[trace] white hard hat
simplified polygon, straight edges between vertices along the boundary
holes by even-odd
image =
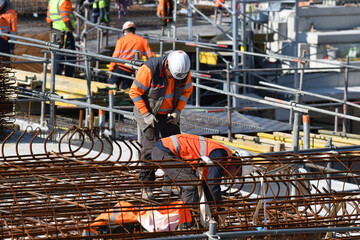
[[[6,2],[6,0],[0,0],[0,7],[2,7]]]
[[[128,21],[124,23],[122,28],[122,32],[123,31],[129,28],[136,28],[135,24],[133,23],[135,22],[129,21]]]
[[[250,152],[247,151],[242,149],[237,149],[236,151],[235,149],[234,156],[240,157],[251,156]]]
[[[174,78],[179,80],[184,79],[187,75],[190,69],[190,61],[189,57],[184,51],[180,50],[175,50],[170,53],[167,58],[169,67],[169,69]]]

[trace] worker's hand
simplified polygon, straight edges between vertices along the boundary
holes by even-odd
[[[155,127],[155,122],[159,122],[158,121],[156,118],[152,113],[148,112],[143,115],[144,121],[147,124],[153,126],[151,127]]]
[[[172,112],[173,113],[168,114],[167,122],[176,125],[179,123],[180,117],[180,111],[177,109]]]

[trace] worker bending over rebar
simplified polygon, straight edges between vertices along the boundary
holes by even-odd
[[[244,150],[236,150],[234,155],[231,150],[216,141],[200,136],[188,134],[179,134],[160,139],[155,145],[152,152],[152,157],[153,161],[162,160],[171,160],[173,161],[158,162],[159,165],[164,164],[168,165],[181,163],[185,160],[189,160],[189,167],[179,167],[163,169],[168,178],[172,180],[180,189],[181,200],[186,203],[211,202],[219,202],[222,200],[221,193],[221,182],[223,176],[231,177],[244,176],[253,170],[252,165],[244,165],[240,164],[234,165],[230,165],[231,159],[226,157],[237,156],[250,156],[250,153]],[[212,158],[221,158],[217,160],[219,164],[213,165],[210,167],[201,167],[195,168],[190,165],[199,163],[201,159],[208,164],[213,164]],[[148,173],[148,181],[155,181],[155,169],[145,169],[142,173]],[[155,199],[152,189],[148,187],[143,197],[150,199]],[[193,222],[184,227],[190,227],[195,223]],[[210,210],[208,210],[210,215]]]

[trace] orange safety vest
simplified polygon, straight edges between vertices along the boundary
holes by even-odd
[[[161,140],[164,146],[171,150],[174,155],[186,160],[187,159],[194,159],[199,158],[202,156],[209,156],[212,151],[218,149],[223,149],[227,151],[229,156],[233,155],[232,154],[231,150],[227,148],[221,144],[213,140],[206,138],[202,136],[187,134],[176,134],[178,135],[173,135],[169,137],[163,138]],[[208,173],[208,169],[205,167],[203,172],[203,176],[206,177]],[[190,162],[193,163],[198,163],[198,159]]]
[[[223,8],[221,7],[223,6],[219,3],[220,1],[223,5],[225,2],[225,0],[214,0],[215,4],[215,7]]]
[[[151,211],[158,210],[162,215],[173,214],[180,214],[180,219],[179,224],[193,221],[188,206],[181,201],[177,201],[173,202],[169,205],[164,206],[148,207],[143,207],[139,209],[132,204],[128,202],[124,201],[119,201],[112,210],[111,208],[106,212],[101,214],[96,218],[94,222],[84,229],[83,236],[87,236],[96,235],[98,228],[102,226],[118,224],[134,223],[138,222],[139,215],[145,215],[147,211]]]
[[[129,94],[130,97],[133,101],[136,108],[142,115],[151,110],[153,114],[162,114],[164,115],[177,109],[181,112],[185,106],[192,92],[193,88],[191,81],[191,74],[190,71],[185,81],[181,81],[170,78],[165,74],[165,68],[164,64],[166,57],[161,57],[157,58],[154,58],[147,61],[141,66],[137,72],[136,79],[131,87]],[[137,113],[134,112],[136,118],[141,129],[144,129],[148,126],[141,126],[138,120],[142,120],[142,116],[138,117]],[[158,103],[159,100],[160,108],[155,111],[153,110]],[[152,106],[152,109],[148,109],[148,106]]]
[[[142,37],[132,33],[128,33],[128,34],[124,36],[117,40],[116,46],[113,54],[112,57],[124,59],[128,60],[132,60],[135,59],[135,55],[136,51],[139,51],[140,55],[140,61],[144,55],[145,56],[149,59],[153,57],[154,55],[149,46],[147,40]],[[129,67],[125,66],[125,64],[111,62],[109,68],[110,72],[114,70],[116,65],[119,65],[120,68],[126,71],[131,72],[135,72]]]
[[[161,140],[164,146],[170,149],[173,153],[175,155],[183,159],[192,159],[199,158],[202,156],[209,156],[211,152],[216,149],[223,149],[227,151],[230,157],[233,153],[227,148],[221,144],[213,140],[206,138],[202,136],[187,134],[178,134],[169,137],[163,138]],[[192,162],[197,162],[196,160]]]
[[[162,17],[163,18],[167,17],[171,17],[171,11],[170,13],[171,7],[171,2],[168,0],[159,0],[159,5],[157,7],[157,12],[158,16]],[[168,22],[171,20],[167,19],[166,21]]]
[[[10,33],[9,28],[8,22],[4,19],[5,18],[0,17],[0,32],[9,34]],[[4,40],[8,40],[8,37],[6,36],[1,36]]]
[[[13,8],[13,5],[8,1],[7,1],[5,9],[2,10],[2,13],[0,13],[0,17],[4,18],[7,22],[9,28],[9,32],[12,34],[17,34],[17,16],[16,12]]]

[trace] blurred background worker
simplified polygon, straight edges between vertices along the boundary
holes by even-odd
[[[225,2],[225,0],[214,0],[215,4],[215,8],[214,19],[215,24],[217,24],[221,25],[222,21],[222,17],[223,5],[222,7],[221,3],[224,4]]]
[[[242,150],[238,150],[233,154],[231,150],[219,143],[215,141],[201,136],[188,134],[179,134],[161,139],[155,145],[152,152],[152,160],[159,160],[180,159],[184,160],[191,159],[197,159],[207,157],[211,159],[214,158],[221,158],[221,164],[208,168],[204,168],[202,177],[205,179],[203,189],[208,202],[217,202],[221,201],[221,188],[220,184],[224,175],[229,176],[243,176],[252,171],[253,167],[250,165],[225,165],[231,162],[226,157],[235,156],[250,156],[249,152]],[[190,167],[188,168],[180,168],[166,169],[167,174],[176,182],[179,181],[193,180],[192,184],[198,182],[200,171]],[[185,203],[194,203],[199,202],[199,195],[197,185],[189,185],[179,186],[182,199]],[[154,172],[148,169],[144,170],[149,174],[150,181],[155,181],[155,176]],[[179,164],[178,160],[170,162],[166,162],[166,164]],[[153,193],[148,193],[148,197],[154,198]],[[190,163],[197,163],[200,161],[198,160]]]
[[[92,5],[92,21],[93,23],[97,23],[98,22],[98,18],[100,18],[100,23],[103,24],[109,24],[110,20],[109,17],[110,1],[108,0],[98,0],[100,1],[95,1]]]
[[[16,35],[17,33],[17,15],[13,7],[13,6],[9,0],[0,0],[0,17],[2,18],[1,23],[1,29],[4,30],[4,33],[8,33]],[[15,44],[9,43],[8,42],[8,38],[3,36],[2,38],[1,36],[0,47],[0,52],[9,53],[13,53]],[[4,26],[7,25],[7,28]]]
[[[8,41],[8,37],[6,36],[1,36],[0,39],[0,52],[10,54],[10,49]],[[0,32],[3,33],[9,34],[9,28],[8,23],[4,18],[0,16]],[[8,60],[9,58],[1,56],[0,57],[4,60]]]
[[[160,19],[163,27],[166,27],[168,22],[172,21],[172,15],[173,9],[172,0],[159,0],[159,3],[157,7],[157,15]]]
[[[73,33],[77,36],[75,33],[74,24],[74,17],[72,13],[71,2],[70,0],[50,0],[48,6],[47,17],[46,19],[49,24],[51,29],[54,30],[57,35],[57,41],[61,46],[61,48],[75,50],[75,41]],[[75,67],[66,65],[65,68],[65,76],[69,76],[72,77],[75,71]],[[66,61],[71,60],[75,60],[75,57],[66,56],[58,54],[56,54],[56,60],[59,61],[63,60]],[[57,62],[55,68],[56,74],[61,75],[64,69],[64,65]]]
[[[130,21],[126,21],[123,25],[122,29],[124,36],[117,40],[116,46],[112,57],[124,59],[131,60],[135,59],[135,54],[138,50],[140,54],[140,61],[144,55],[149,59],[153,57],[154,55],[149,46],[147,40],[142,37],[135,34],[136,28],[135,24]],[[134,70],[130,67],[124,65],[126,64],[110,62],[109,71],[116,73],[125,75],[130,76],[134,74]],[[111,84],[116,83],[117,87],[122,89],[126,89],[130,87],[133,81],[133,80],[125,77],[117,76],[112,74],[107,82]]]
[[[190,60],[188,55],[182,50],[174,50],[167,56],[151,59],[145,62],[139,69],[136,76],[136,79],[132,85],[129,94],[135,105],[134,109],[134,113],[138,126],[141,130],[141,160],[151,160],[151,156],[152,148],[159,139],[159,135],[165,137],[180,133],[180,114],[187,102],[192,92],[193,88],[191,81],[190,66]],[[140,179],[146,182],[149,174],[147,170],[140,171]],[[143,163],[146,165],[151,163]]]

